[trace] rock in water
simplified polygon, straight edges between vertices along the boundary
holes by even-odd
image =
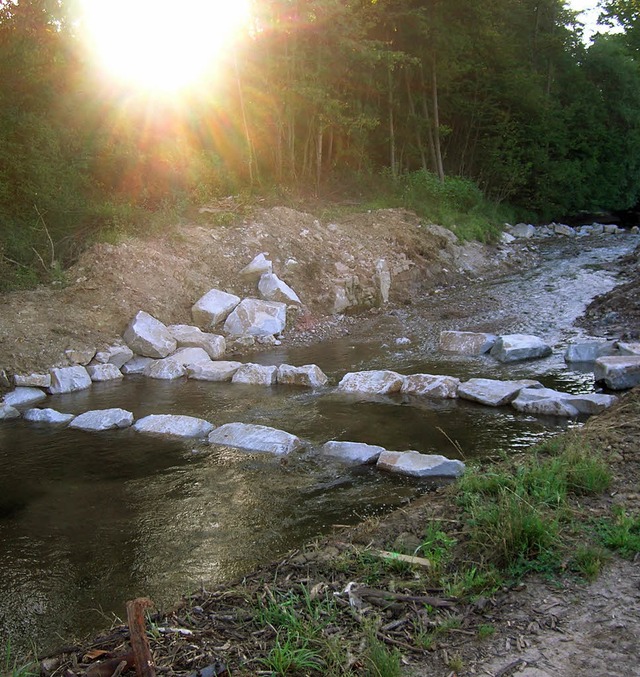
[[[636,355],[630,355],[628,356],[622,356],[602,357],[597,359],[594,364],[594,377],[596,382],[604,382],[607,387],[613,390],[619,390],[632,388],[640,384],[640,356]]]
[[[187,366],[187,374],[190,379],[199,380],[214,382],[221,382],[230,381],[239,368],[243,366],[242,363],[234,361],[215,361],[215,362],[192,364]]]
[[[338,385],[338,389],[347,392],[384,395],[396,393],[400,391],[404,382],[404,377],[395,372],[387,370],[370,370],[372,371],[351,372],[346,374],[342,379]]]
[[[109,409],[88,411],[76,417],[70,422],[69,427],[89,431],[102,431],[126,428],[132,425],[134,418],[132,412],[127,411],[119,408],[113,408]]]
[[[35,408],[24,411],[24,419],[28,421],[52,424],[65,424],[70,422],[75,418],[75,414],[70,414],[62,413],[50,408],[45,408],[41,409]]]
[[[458,397],[458,388],[460,384],[460,380],[454,377],[441,375],[417,374],[404,376],[404,381],[402,387],[401,392],[406,394],[417,395],[434,398],[445,398],[452,399]]]
[[[440,335],[440,349],[444,351],[468,355],[480,355],[490,351],[497,339],[495,334],[460,331],[443,331]]]
[[[327,376],[315,365],[305,365],[298,367],[285,364],[280,364],[277,370],[277,382],[282,384],[315,388],[321,387],[327,384],[328,380]]]
[[[93,382],[99,382],[111,380],[122,379],[123,375],[116,365],[112,363],[107,363],[105,364],[90,365],[86,367],[88,374]]]
[[[138,432],[184,438],[204,438],[216,427],[206,420],[190,416],[182,415],[150,415],[140,419],[133,425],[133,429]]]
[[[227,318],[224,325],[224,332],[230,335],[237,336],[249,335],[253,336],[281,334],[284,330],[286,325],[286,307],[284,303],[266,301],[248,298],[243,300],[239,304]]]
[[[206,351],[209,356],[212,360],[217,360],[224,356],[226,349],[226,342],[223,336],[204,332],[197,327],[186,325],[171,325],[167,328],[176,341],[179,348],[200,348]]]
[[[546,357],[552,354],[552,348],[539,338],[531,335],[517,334],[500,336],[490,351],[491,356],[501,362],[505,363]]]
[[[322,446],[321,451],[324,455],[332,456],[349,463],[358,464],[368,464],[375,463],[378,459],[381,453],[385,451],[384,447],[357,442],[339,441],[329,441]]]
[[[143,356],[155,358],[164,358],[176,350],[177,344],[164,324],[144,311],[139,311],[129,324],[124,334],[124,339],[128,346],[136,353]]]
[[[51,378],[51,385],[48,391],[52,394],[68,393],[83,390],[89,388],[92,382],[89,374],[84,366],[77,365],[72,367],[55,368],[50,370]]]
[[[37,388],[27,387],[18,387],[4,395],[2,399],[2,404],[15,408],[36,403],[43,400],[47,397],[43,391]]]
[[[286,432],[266,426],[240,423],[230,423],[221,426],[209,434],[208,440],[212,444],[223,445],[250,451],[272,453],[278,455],[286,454],[301,449],[305,444],[296,436]]]
[[[458,477],[463,474],[465,467],[461,461],[448,459],[441,455],[427,455],[414,451],[399,452],[395,451],[383,451],[377,462],[377,467],[394,473],[418,477]]]
[[[503,381],[491,379],[477,378],[473,378],[463,383],[458,387],[458,394],[460,398],[466,399],[490,406],[502,406],[510,403],[523,388],[532,386],[533,382],[509,381]]]
[[[275,385],[277,378],[277,367],[273,366],[266,366],[250,363],[242,365],[235,373],[231,379],[233,384],[264,385]]]

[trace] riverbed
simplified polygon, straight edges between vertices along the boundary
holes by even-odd
[[[406,306],[353,323],[348,335],[313,345],[290,348],[285,345],[245,358],[265,364],[318,364],[330,378],[331,387],[313,392],[281,386],[266,388],[189,381],[161,382],[130,376],[121,384],[96,384],[88,391],[49,398],[47,406],[74,413],[116,405],[133,411],[136,418],[151,413],[181,413],[203,417],[218,425],[235,420],[270,425],[299,435],[310,444],[305,452],[281,459],[237,451],[149,438],[127,430],[94,434],[17,422],[0,425],[0,639],[21,649],[49,647],[109,624],[114,614],[123,615],[125,600],[138,595],[150,595],[159,605],[169,605],[199,584],[226,580],[332,529],[397,506],[432,487],[428,484],[383,474],[373,468],[352,468],[321,457],[317,448],[328,439],[370,442],[398,450],[413,449],[467,460],[525,447],[572,424],[563,420],[538,418],[466,402],[399,398],[360,399],[335,392],[334,386],[346,371],[386,367],[405,373],[420,372],[498,378],[539,378],[545,385],[576,392],[593,390],[592,374],[568,369],[561,356],[567,342],[587,337],[574,324],[592,298],[611,289],[618,280],[615,262],[638,244],[638,238],[628,235],[575,242],[561,241],[540,245],[541,265],[499,279],[475,281],[434,291]],[[555,347],[552,357],[505,367],[487,357],[473,358],[440,354],[436,341],[442,329],[535,333]]]

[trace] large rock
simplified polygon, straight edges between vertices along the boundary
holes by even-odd
[[[88,411],[75,417],[69,424],[69,428],[79,429],[89,431],[101,431],[126,428],[132,425],[134,418],[132,412],[118,408],[111,408],[109,409]]]
[[[378,291],[378,299],[379,305],[388,304],[392,278],[386,259],[379,259],[376,263],[376,284]]]
[[[435,398],[449,398],[453,399],[458,397],[458,388],[460,385],[460,380],[454,377],[442,375],[418,374],[404,376],[404,381],[401,390],[402,393],[413,395],[417,395]]]
[[[216,289],[212,289],[201,297],[192,307],[191,311],[194,323],[205,330],[212,328],[226,319],[229,314],[239,304],[241,300],[238,296],[221,291]]]
[[[468,355],[480,355],[490,351],[497,339],[497,335],[486,333],[481,333],[462,331],[443,331],[440,335],[440,349],[444,351]]]
[[[399,474],[417,477],[458,477],[463,474],[465,466],[461,461],[448,459],[441,455],[427,455],[414,451],[397,452],[393,451],[383,451],[377,462],[378,468]]]
[[[473,401],[490,406],[502,406],[508,404],[515,399],[519,392],[524,388],[533,386],[533,382],[521,381],[503,381],[491,379],[479,378],[473,378],[459,385],[458,392],[459,397],[465,399]]]
[[[602,357],[597,359],[594,364],[594,377],[596,382],[604,382],[607,387],[613,390],[619,390],[632,388],[640,384],[640,356],[629,355],[631,356],[620,356]]]
[[[110,364],[114,365],[119,369],[126,363],[134,357],[134,353],[128,346],[120,344],[115,344],[105,349],[96,353],[94,358],[95,362],[103,364]]]
[[[640,355],[640,342],[624,342],[620,341],[616,344],[620,355]]]
[[[589,341],[580,343],[569,345],[565,351],[564,358],[566,362],[593,362],[600,357],[612,355],[617,353],[617,343],[614,341]]]
[[[80,347],[75,348],[71,348],[64,351],[66,357],[70,365],[73,366],[78,365],[85,366],[90,363],[96,353],[96,348]]]
[[[150,415],[140,419],[133,425],[133,429],[139,432],[183,438],[204,438],[216,427],[206,420],[190,416],[182,415]]]
[[[514,237],[519,238],[529,239],[533,237],[536,233],[536,228],[531,224],[519,223],[511,227],[511,232]]]
[[[572,238],[572,237],[576,237],[577,233],[576,233],[575,229],[565,224],[554,224],[554,231],[556,234]]]
[[[93,382],[99,382],[113,380],[122,379],[123,375],[119,368],[114,363],[107,363],[105,364],[90,365],[86,367],[88,374]]]
[[[546,357],[552,354],[552,348],[539,338],[535,336],[522,334],[513,334],[499,337],[490,351],[491,356],[501,362],[505,363]]]
[[[519,411],[532,414],[574,417],[581,413],[590,415],[600,413],[615,403],[618,398],[614,396],[594,393],[586,394],[572,394],[545,388],[538,388],[534,389],[524,388],[518,394],[517,398],[511,403],[514,408]]]
[[[224,336],[203,332],[197,327],[186,325],[171,325],[167,328],[177,342],[178,348],[200,348],[206,351],[209,356],[212,360],[218,360],[224,356],[226,349],[226,342]]]
[[[30,387],[19,387],[5,394],[2,400],[4,404],[15,408],[34,404],[43,400],[48,396],[41,389]]]
[[[139,374],[143,374],[145,369],[152,363],[157,361],[153,358],[139,356],[135,356],[125,364],[121,369],[122,373],[128,375]]]
[[[52,394],[66,393],[80,391],[89,388],[92,382],[89,374],[84,366],[77,365],[72,367],[54,368],[50,370],[51,378],[51,385],[48,390]]]
[[[247,279],[258,279],[263,275],[272,273],[272,262],[266,259],[266,253],[260,253],[247,265],[239,272],[239,275]]]
[[[224,332],[230,335],[242,336],[247,335],[257,336],[267,334],[273,335],[282,333],[286,325],[286,304],[249,298],[242,300],[239,304],[227,318],[224,325]]]
[[[277,382],[282,384],[315,388],[321,387],[327,384],[328,378],[317,365],[305,365],[297,367],[285,364],[281,364],[277,370]]]
[[[14,407],[4,403],[0,403],[0,421],[6,420],[10,420],[15,419],[20,417],[20,412]]]
[[[229,446],[249,451],[266,452],[280,455],[289,453],[300,449],[305,445],[298,437],[284,431],[261,425],[238,423],[230,423],[221,426],[210,433],[208,439],[211,444]]]
[[[260,385],[275,385],[277,378],[277,366],[265,366],[251,363],[247,363],[238,368],[232,378],[232,383],[237,384]]]
[[[177,346],[176,342],[164,324],[144,311],[139,311],[127,327],[123,337],[126,343],[134,353],[148,357],[157,358],[163,358],[175,351]]]
[[[242,365],[242,362],[230,361],[218,361],[214,362],[192,364],[187,366],[187,376],[192,379],[205,381],[220,382],[231,381],[232,377]]]
[[[27,387],[48,388],[51,384],[51,374],[42,374],[33,373],[25,375],[15,374],[13,378],[15,386],[20,387]]]
[[[74,414],[62,413],[50,408],[45,408],[41,409],[37,408],[32,408],[24,411],[24,419],[33,422],[38,422],[57,425],[70,423],[76,416]]]
[[[345,462],[356,464],[368,464],[375,463],[378,459],[381,453],[385,451],[383,447],[359,442],[337,441],[329,441],[322,446],[321,453],[329,456],[336,457]]]
[[[269,301],[281,302],[287,304],[301,304],[301,300],[294,290],[276,275],[272,273],[265,273],[260,278],[258,285],[258,290],[262,298]]]
[[[165,359],[174,361],[181,365],[186,366],[191,364],[208,363],[212,361],[208,353],[202,348],[191,347],[189,348],[181,348],[177,350]]]
[[[351,372],[346,374],[342,379],[338,385],[338,389],[347,392],[384,395],[396,393],[400,391],[404,382],[404,377],[398,373],[388,370],[370,370],[372,371]]]
[[[174,380],[186,375],[187,371],[185,366],[179,362],[170,358],[166,358],[161,360],[155,360],[146,367],[142,373],[147,377],[162,380]]]

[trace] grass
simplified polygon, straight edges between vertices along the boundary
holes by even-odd
[[[39,666],[36,664],[26,664],[20,665],[17,658],[13,655],[13,651],[10,640],[8,640],[5,645],[5,649],[3,658],[0,664],[0,674],[4,677],[34,677],[40,674]]]
[[[640,515],[628,515],[622,507],[615,507],[611,517],[601,519],[596,523],[595,530],[600,541],[604,547],[616,552],[624,558],[633,559],[640,551]]]

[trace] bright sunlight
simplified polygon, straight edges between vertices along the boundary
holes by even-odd
[[[172,93],[195,84],[220,56],[231,40],[249,20],[249,0],[139,0],[83,0],[84,20],[90,44],[101,64],[110,74],[132,86],[149,91]]]

